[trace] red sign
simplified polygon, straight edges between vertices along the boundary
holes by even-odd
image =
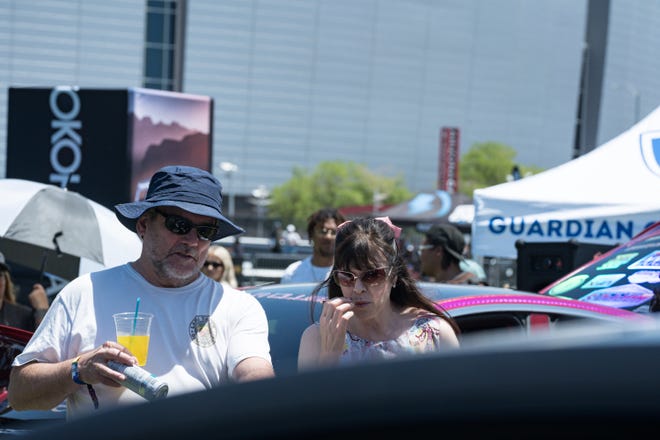
[[[459,142],[460,132],[458,128],[454,127],[443,127],[441,130],[441,137],[439,157],[439,170],[438,189],[443,190],[451,194],[458,192],[458,174],[459,152]]]

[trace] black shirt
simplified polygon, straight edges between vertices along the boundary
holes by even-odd
[[[0,324],[11,326],[32,332],[36,329],[34,314],[32,308],[22,304],[14,303],[9,303],[5,301],[0,309]]]

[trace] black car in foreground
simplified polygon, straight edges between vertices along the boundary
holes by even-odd
[[[546,344],[545,353],[534,351],[528,341],[541,341],[577,323],[612,326],[619,331],[652,320],[648,315],[572,300],[493,287],[421,283],[422,290],[456,320],[461,330],[461,348],[454,353],[416,360],[396,361],[391,365],[373,365],[351,369],[328,370],[321,373],[297,373],[297,357],[300,335],[312,321],[311,296],[314,284],[271,285],[245,289],[259,300],[265,310],[269,323],[271,354],[278,379],[251,384],[232,385],[206,393],[170,398],[115,414],[92,416],[102,428],[94,430],[94,438],[176,438],[208,432],[223,438],[286,438],[329,437],[333,433],[351,438],[359,433],[387,433],[389,428],[418,430],[430,427],[431,416],[438,417],[439,426],[446,423],[458,428],[460,419],[473,421],[488,401],[494,405],[485,415],[496,416],[498,405],[514,406],[517,411],[525,405],[551,405],[553,400],[545,401],[546,387],[561,380],[584,380],[587,373],[578,361],[558,354],[556,360]],[[85,421],[62,423],[64,412],[56,413],[61,420],[52,421],[52,412],[32,412],[35,432],[72,435],[80,435],[92,426]],[[13,426],[19,426],[23,435],[28,422],[12,420]],[[521,383],[512,385],[513,373],[521,374]],[[22,413],[10,412],[3,416],[9,419]],[[590,368],[601,374],[601,366],[597,363]],[[421,426],[414,426],[413,421],[418,415]],[[450,404],[451,398],[456,398],[458,407]],[[526,365],[530,370],[523,373],[519,369]],[[401,415],[400,425],[391,425]],[[456,414],[459,419],[450,420],[450,414]],[[325,292],[321,290],[318,301],[324,298]],[[572,402],[572,395],[566,394],[567,402]],[[518,343],[507,342],[518,336]],[[529,400],[534,393],[538,393],[534,401]],[[473,405],[475,412],[467,411]]]
[[[24,436],[25,440],[48,438],[140,439],[155,438],[160,440],[190,438],[255,439],[323,439],[408,438],[431,437],[507,439],[516,438],[545,439],[634,438],[654,432],[660,407],[660,374],[660,324],[655,319],[644,322],[606,323],[585,325],[586,321],[564,326],[551,333],[524,335],[518,332],[492,340],[479,338],[460,349],[385,362],[316,370],[248,383],[235,384],[111,411],[38,430]]]

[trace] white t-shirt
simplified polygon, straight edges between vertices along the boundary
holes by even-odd
[[[301,260],[291,263],[285,270],[280,282],[282,284],[312,282],[319,283],[325,280],[329,274],[333,266],[322,267],[313,265],[311,261],[312,255]]]
[[[169,385],[169,396],[206,389],[229,382],[234,368],[243,359],[255,356],[270,360],[267,319],[262,306],[252,295],[220,284],[201,274],[192,284],[177,288],[158,288],[150,284],[128,264],[82,276],[65,286],[53,302],[43,321],[21,354],[14,359],[13,365],[22,365],[32,361],[55,362],[73,358],[116,338],[112,314],[135,310],[137,298],[140,297],[140,311],[154,313],[147,362],[143,368]],[[119,403],[146,402],[142,397],[123,387],[116,388],[94,383],[99,402],[99,410],[110,409]],[[67,398],[67,419],[95,412],[86,386],[80,386],[79,390]]]

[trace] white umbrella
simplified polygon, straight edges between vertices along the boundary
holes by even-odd
[[[137,236],[122,225],[111,210],[77,193],[52,185],[19,179],[0,179],[0,250],[9,261],[70,279],[82,274],[108,267],[112,267],[134,260],[140,255],[141,243]]]

